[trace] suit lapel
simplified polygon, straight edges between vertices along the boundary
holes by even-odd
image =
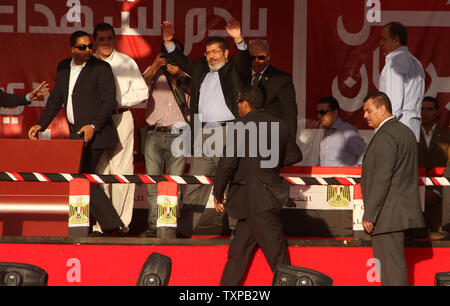
[[[438,126],[437,125],[433,133],[430,143],[429,152],[433,152],[438,145],[438,141],[441,136],[441,132]]]
[[[70,60],[68,60],[67,64],[60,72],[61,83],[63,86],[63,91],[64,105],[66,108],[67,103],[69,86],[70,72]]]
[[[92,65],[92,56],[86,63],[86,64],[82,69],[80,72],[73,89],[74,93],[77,89],[79,85],[83,82],[87,75],[89,75],[89,70],[91,69]]]
[[[420,131],[420,142],[419,144],[422,149],[426,151],[428,151],[428,147],[427,147],[425,139],[422,131]]]

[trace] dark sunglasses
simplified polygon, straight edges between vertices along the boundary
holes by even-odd
[[[81,51],[83,51],[87,49],[88,47],[91,51],[92,50],[94,46],[93,45],[92,43],[88,45],[82,44],[74,47],[80,50]]]
[[[262,55],[258,55],[260,56],[251,56],[252,61],[253,61],[257,58],[260,60],[265,60],[266,58],[266,56]]]
[[[239,98],[236,100],[236,103],[240,103],[244,101],[245,101],[245,99]]]
[[[321,115],[324,115],[333,110],[329,109],[324,109],[322,110],[316,110],[317,113]]]

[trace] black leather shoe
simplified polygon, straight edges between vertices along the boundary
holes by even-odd
[[[147,231],[144,232],[140,234],[140,237],[143,238],[156,238],[157,236],[157,229],[155,228],[148,228]]]
[[[103,233],[98,231],[94,231],[90,233],[89,236],[90,237],[103,237]]]
[[[121,228],[123,227],[120,227],[109,231],[105,233],[104,232],[104,236],[109,237],[128,237],[129,228],[127,227]]]

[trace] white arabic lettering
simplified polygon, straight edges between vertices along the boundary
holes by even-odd
[[[79,0],[68,0],[66,4],[66,6],[70,8],[67,13],[66,16],[67,21],[72,22],[81,22],[81,15],[80,17],[81,9],[81,5]]]

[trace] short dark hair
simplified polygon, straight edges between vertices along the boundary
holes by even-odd
[[[396,37],[398,37],[401,45],[407,45],[407,31],[404,25],[398,22],[391,22],[387,24],[383,27],[389,27],[389,36],[393,39]]]
[[[439,103],[437,99],[436,98],[429,96],[427,96],[423,98],[423,101],[428,101],[433,103],[434,104],[434,108],[437,110],[439,107]]]
[[[256,41],[252,41],[250,44],[249,50],[253,48],[255,46],[259,46],[263,48],[263,49],[266,53],[268,56],[270,53],[270,49],[268,43],[264,40],[254,40]]]
[[[340,107],[338,102],[334,97],[330,96],[325,96],[321,98],[320,98],[318,102],[318,104],[323,104],[327,103],[330,110],[338,110],[338,112],[340,111]]]
[[[245,86],[240,92],[240,99],[244,100],[248,102],[249,106],[252,110],[257,110],[262,108],[263,104],[263,95],[260,89],[254,86]]]
[[[106,31],[111,30],[113,34],[114,38],[115,37],[115,33],[114,29],[111,24],[102,22],[104,23],[99,23],[94,27],[93,36],[96,40],[98,31]]]
[[[216,43],[218,43],[220,48],[223,50],[229,49],[226,41],[225,38],[217,36],[215,36],[207,39],[205,43],[205,48],[210,45]]]
[[[85,36],[89,37],[90,36],[87,32],[83,31],[76,31],[72,33],[70,37],[70,45],[73,47],[75,47],[76,42],[79,37],[83,37]]]
[[[374,92],[368,95],[364,98],[364,103],[371,99],[373,100],[373,102],[377,109],[382,105],[384,105],[385,106],[387,111],[392,114],[392,105],[390,100],[388,96],[384,92],[378,91],[376,92]]]
[[[175,39],[172,39],[172,41],[175,45],[177,49],[178,49],[182,52],[184,52],[184,45],[179,41]],[[165,45],[164,41],[161,46],[161,51],[163,54],[167,54],[168,52],[165,46]]]

